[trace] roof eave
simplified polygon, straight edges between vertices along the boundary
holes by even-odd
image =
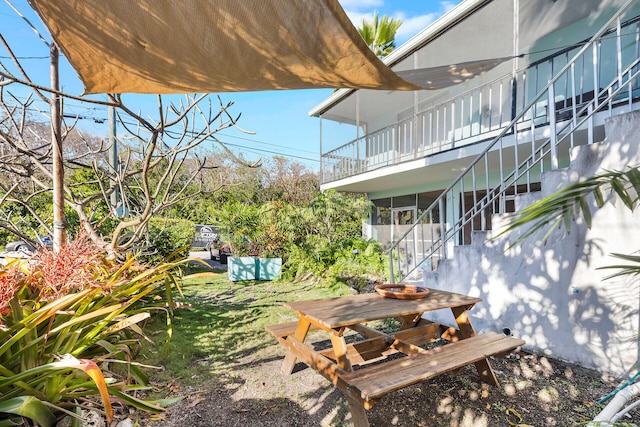
[[[471,14],[479,8],[493,0],[465,0],[449,11],[419,33],[410,39],[388,55],[382,59],[384,63],[391,68],[395,65],[409,56],[429,42]],[[318,117],[356,91],[358,89],[339,89],[307,113],[312,117]]]

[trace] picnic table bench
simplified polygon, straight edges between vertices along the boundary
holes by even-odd
[[[292,374],[297,358],[314,369],[344,392],[350,407],[355,427],[369,426],[366,410],[370,409],[386,394],[448,372],[454,372],[467,365],[474,364],[482,380],[495,386],[500,386],[488,361],[489,356],[503,356],[524,344],[523,340],[492,332],[476,334],[466,313],[481,299],[439,290],[431,290],[424,299],[401,299],[385,298],[373,293],[319,300],[291,302],[285,305],[297,313],[299,320],[266,327],[288,351],[281,369],[286,374]],[[458,328],[447,327],[422,318],[423,313],[444,308],[451,309]],[[320,330],[329,334],[332,347],[318,351],[304,342],[310,330]],[[385,333],[367,326],[368,321],[395,317],[400,323],[400,329],[392,333]],[[356,332],[365,339],[350,343],[346,343],[345,332],[348,328]],[[422,346],[433,342],[445,338],[446,344],[427,349]]]

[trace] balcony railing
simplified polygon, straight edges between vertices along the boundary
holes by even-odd
[[[367,134],[351,141],[322,155],[322,184],[361,174],[380,168],[406,162],[481,141],[490,140],[500,133],[520,111],[527,111],[518,118],[518,129],[550,124],[551,120],[561,121],[570,118],[576,109],[592,100],[595,94],[603,88],[600,82],[609,81],[619,73],[620,64],[638,56],[638,20],[632,20],[608,31],[589,49],[570,65],[570,69],[554,84],[552,98],[545,97],[536,100],[530,109],[525,108],[537,95],[557,70],[563,68],[584,47],[584,43],[563,50],[543,59],[512,75],[504,76],[440,104],[425,107],[412,117]],[[552,109],[555,115],[552,119],[549,114]]]
[[[513,85],[511,76],[505,76],[488,84],[438,105],[425,109],[414,116],[356,139],[322,155],[322,182],[325,183],[363,173],[383,167],[401,163],[459,147],[496,132],[511,121]]]

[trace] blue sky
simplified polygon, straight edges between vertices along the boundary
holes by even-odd
[[[232,110],[235,114],[242,113],[239,126],[256,133],[250,136],[231,131],[223,131],[220,139],[228,143],[233,152],[242,152],[247,159],[255,160],[260,157],[269,157],[275,154],[284,155],[302,163],[315,170],[319,169],[319,119],[308,117],[308,111],[331,94],[330,88],[309,90],[227,93],[219,94],[225,103],[232,100],[235,104]],[[398,45],[402,44],[455,5],[460,1],[416,0],[340,0],[341,4],[356,27],[364,19],[370,19],[376,9],[379,15],[387,15],[404,20],[398,32],[396,38]],[[4,1],[0,0],[0,32],[36,82],[48,84],[48,49],[23,20]],[[107,117],[105,108],[82,105],[77,102],[68,102],[64,112],[82,116],[81,126],[85,131],[98,135],[106,135],[106,123],[97,123]],[[82,85],[71,67],[63,62],[61,68],[61,79],[64,90],[76,96],[82,93]],[[25,0],[13,0],[12,4],[49,38],[48,34]],[[143,109],[152,102],[152,98],[138,95],[129,95],[124,98],[133,109]],[[5,50],[0,48],[0,60],[5,66],[9,66]],[[328,142],[332,147],[348,141],[349,136],[344,136],[344,140],[339,142]],[[46,109],[45,104],[36,102],[33,107]],[[14,91],[18,97],[27,96],[25,91]]]

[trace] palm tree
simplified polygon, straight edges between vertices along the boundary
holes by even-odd
[[[361,23],[361,27],[357,29],[371,50],[379,57],[383,57],[391,53],[395,46],[395,35],[403,20],[388,17],[387,14],[379,18],[376,10],[373,19],[369,21],[363,19]]]

